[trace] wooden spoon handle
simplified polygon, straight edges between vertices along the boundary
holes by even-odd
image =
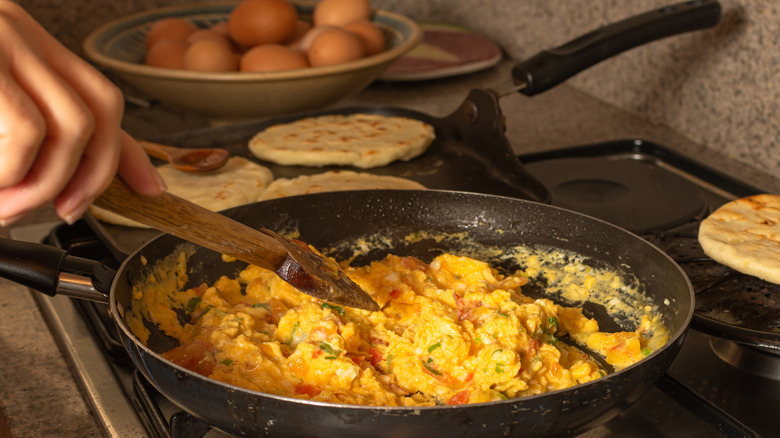
[[[176,151],[176,149],[171,147],[160,144],[142,140],[137,140],[137,142],[146,152],[150,156],[168,161],[170,159],[171,153]]]
[[[166,192],[159,196],[145,196],[137,193],[116,177],[102,195],[95,200],[95,205],[156,229],[202,246],[276,272],[287,256],[289,250],[272,237],[224,216]]]
[[[95,205],[146,225],[215,251],[270,270],[302,292],[321,299],[348,306],[374,311],[379,310],[378,304],[339,269],[337,264],[266,229],[256,230],[222,215],[166,192],[158,196],[139,195],[118,178],[114,179],[103,194],[94,201]]]

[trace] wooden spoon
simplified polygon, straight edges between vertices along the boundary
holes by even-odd
[[[137,141],[150,156],[168,161],[175,168],[183,171],[192,172],[201,172],[215,170],[220,168],[225,165],[229,158],[229,154],[225,149],[209,148],[181,148],[145,141]]]
[[[94,201],[95,205],[141,223],[212,250],[273,271],[281,278],[302,292],[320,299],[347,306],[374,311],[380,310],[378,304],[338,268],[337,264],[267,229],[256,230],[191,202],[166,192],[159,196],[144,196],[133,191],[123,181],[115,178],[105,192]]]

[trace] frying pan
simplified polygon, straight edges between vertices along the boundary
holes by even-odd
[[[427,261],[441,252],[470,253],[486,246],[509,250],[518,244],[548,246],[578,252],[594,267],[612,267],[627,276],[636,276],[649,300],[656,306],[670,334],[670,342],[636,364],[590,383],[541,395],[474,405],[413,408],[360,406],[314,402],[259,393],[208,379],[164,360],[160,354],[179,344],[155,329],[144,346],[129,329],[122,316],[132,305],[132,284],[144,276],[152,264],[143,262],[161,260],[184,242],[170,235],[159,236],[129,256],[114,275],[98,264],[65,257],[58,249],[37,245],[29,251],[27,242],[4,241],[2,254],[14,254],[16,270],[9,275],[10,256],[2,264],[6,277],[51,293],[57,290],[57,268],[61,263],[82,275],[98,278],[92,284],[108,293],[109,307],[122,342],[136,366],[161,393],[193,415],[221,429],[242,436],[391,436],[408,437],[445,435],[455,437],[573,434],[594,427],[618,414],[650,388],[677,355],[692,315],[694,298],[691,284],[679,266],[667,255],[635,235],[600,220],[544,204],[513,198],[453,191],[374,191],[324,193],[277,199],[228,210],[223,213],[250,226],[299,231],[302,239],[322,249],[336,248],[333,257],[348,257],[357,239],[376,234],[388,237],[391,243],[361,256],[355,264],[383,257],[388,252],[419,257]],[[187,263],[190,286],[215,281],[220,275],[234,275],[244,264],[223,262],[219,253],[198,247]],[[449,235],[466,231],[469,243],[427,239],[411,243],[403,238],[409,234],[422,231]],[[599,306],[586,306],[602,327],[620,326],[627,331],[636,329]],[[499,263],[500,269],[510,273],[520,267],[505,259]],[[48,279],[48,286],[43,288],[41,278]]]
[[[379,233],[391,239],[391,246],[364,255],[356,263],[383,257],[385,253],[415,256],[427,261],[440,252],[468,253],[486,245],[509,249],[519,244],[551,246],[582,254],[596,267],[610,267],[637,278],[649,300],[657,306],[671,337],[668,343],[638,363],[590,383],[536,396],[473,405],[412,408],[341,405],[307,401],[258,393],[208,379],[168,362],[159,354],[176,346],[178,342],[154,330],[144,346],[127,327],[122,316],[132,305],[131,285],[147,272],[146,261],[160,261],[184,242],[170,235],[159,236],[132,253],[115,272],[95,262],[73,258],[54,248],[11,241],[0,242],[0,268],[2,276],[49,294],[63,293],[84,298],[107,301],[121,341],[138,369],[162,394],[189,412],[216,427],[237,435],[306,436],[469,436],[545,436],[574,434],[599,425],[618,414],[653,386],[678,353],[692,315],[694,298],[690,282],[676,263],[658,249],[629,232],[596,219],[548,205],[517,198],[453,191],[432,190],[428,191],[374,191],[325,193],[272,200],[228,210],[223,213],[252,227],[299,231],[301,239],[320,248],[347,248],[366,235]],[[539,55],[531,64],[551,77],[540,81],[519,64],[513,73],[527,87],[520,91],[532,94],[550,87],[575,73],[571,68],[550,76],[548,61],[560,65],[567,58],[578,70],[639,44],[668,35],[715,25],[721,12],[717,2],[694,1],[639,16],[589,34],[559,48]],[[199,247],[188,261],[190,284],[215,281],[220,275],[234,275],[243,266],[223,263],[221,255]],[[426,240],[411,244],[402,237],[421,230],[439,234],[468,233],[472,246],[452,245],[451,240]],[[635,330],[599,306],[586,306],[602,327],[620,326],[624,330]],[[511,271],[520,267],[504,260],[499,268]],[[340,258],[353,255],[336,252],[331,255]]]

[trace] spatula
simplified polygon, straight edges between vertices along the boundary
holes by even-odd
[[[322,300],[351,307],[374,311],[380,310],[378,304],[340,270],[335,263],[267,229],[256,230],[222,215],[166,192],[159,196],[145,196],[136,193],[116,177],[103,194],[94,201],[95,205],[151,227],[212,250],[273,271],[281,278],[302,292]]]

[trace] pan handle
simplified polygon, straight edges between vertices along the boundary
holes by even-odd
[[[547,90],[595,64],[629,49],[663,38],[686,32],[712,27],[719,22],[721,15],[721,5],[715,0],[694,0],[668,6],[632,17],[600,28],[556,48],[543,51],[532,57],[515,65],[512,71],[513,79],[516,85],[526,84],[519,92],[531,96]]]
[[[48,245],[4,238],[0,238],[0,276],[53,297],[58,293],[77,298],[108,303],[111,284],[117,272],[96,261],[68,255],[64,250]]]

